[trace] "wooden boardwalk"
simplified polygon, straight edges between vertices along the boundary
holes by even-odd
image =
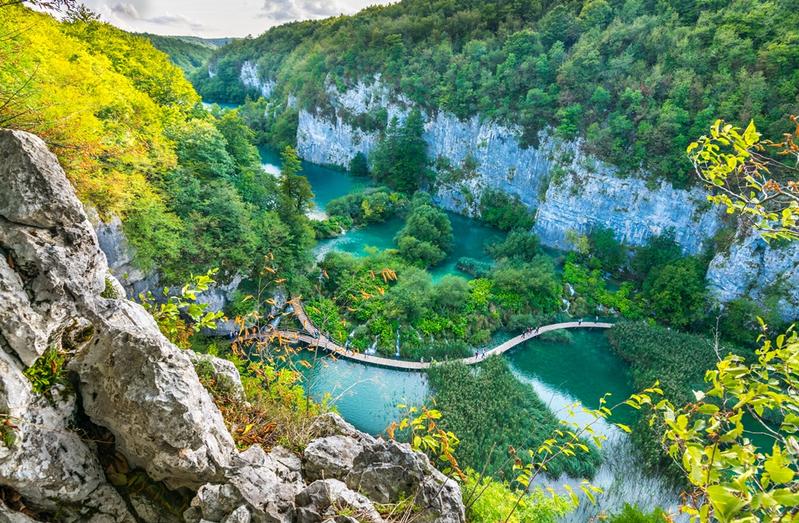
[[[439,362],[419,362],[394,359],[364,354],[346,349],[322,334],[312,323],[307,316],[301,302],[295,298],[290,301],[297,318],[300,322],[304,332],[299,332],[284,330],[270,331],[269,336],[278,336],[291,344],[302,343],[312,347],[317,347],[334,354],[338,357],[370,365],[406,371],[421,371],[429,368]],[[613,327],[612,323],[576,321],[572,322],[557,323],[539,327],[537,331],[516,336],[493,348],[485,351],[483,356],[465,358],[460,361],[467,365],[472,365],[478,363],[491,356],[502,354],[522,343],[548,332],[564,329],[589,328],[607,329]],[[253,335],[244,339],[264,338],[264,335]]]

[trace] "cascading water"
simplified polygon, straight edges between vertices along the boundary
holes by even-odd
[[[376,348],[378,343],[378,339],[376,336],[373,342],[370,346],[365,352],[365,354],[369,355],[373,355],[377,353]]]
[[[395,357],[398,358],[400,357],[400,331],[398,327],[396,337],[396,342],[395,344],[396,348]]]
[[[345,341],[345,342],[344,348],[346,352],[348,350],[355,332],[354,328],[348,335],[346,340]]]
[[[596,433],[607,438],[601,450],[602,462],[591,483],[603,490],[594,503],[582,498],[579,507],[560,521],[564,523],[579,523],[596,520],[601,513],[619,513],[626,503],[637,505],[642,509],[648,511],[660,506],[673,514],[678,514],[679,492],[669,486],[664,479],[647,473],[641,467],[640,461],[627,435],[607,421],[600,419],[591,426]],[[581,425],[592,423],[595,419],[578,408],[568,408],[576,403],[575,399],[512,367],[513,372],[520,381],[531,386],[541,400],[545,402],[559,419]],[[542,474],[531,484],[531,488],[539,487],[567,495],[564,485],[568,485],[577,493],[582,480],[564,474],[554,479]],[[673,521],[683,523],[688,521],[687,517],[676,516]]]

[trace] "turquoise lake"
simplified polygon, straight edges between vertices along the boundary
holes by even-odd
[[[467,217],[448,212],[452,224],[455,243],[453,250],[443,262],[430,270],[434,281],[448,274],[466,275],[455,268],[460,257],[470,257],[485,261],[491,261],[485,250],[486,246],[502,239],[504,234],[500,231]],[[393,218],[385,222],[364,227],[352,229],[342,236],[320,241],[315,248],[315,256],[320,259],[331,250],[345,252],[358,256],[364,256],[372,249],[382,250],[394,248],[394,237],[404,224],[401,218]],[[345,172],[309,163],[303,161],[301,174],[309,180],[314,194],[315,212],[323,212],[330,201],[345,195],[362,190],[371,185],[370,180],[351,176]],[[273,150],[262,147],[260,153],[264,170],[277,176],[280,171],[280,158],[278,153]]]
[[[580,330],[572,332],[573,343],[555,343],[533,339],[505,355],[518,378],[534,388],[544,402],[550,405],[555,413],[564,417],[563,410],[578,400],[590,408],[596,408],[600,396],[606,392],[612,393],[611,402],[625,398],[632,392],[630,375],[626,364],[612,353],[606,336],[601,331]],[[327,395],[341,414],[358,428],[373,434],[381,434],[388,425],[402,416],[398,404],[422,405],[428,397],[429,388],[424,374],[369,367],[348,361],[323,358],[306,372],[306,383],[312,396],[320,400]],[[455,266],[460,257],[470,257],[490,262],[484,247],[503,238],[504,233],[465,216],[449,213],[456,241],[454,250],[444,262],[430,271],[435,280],[447,274],[462,274]],[[315,252],[318,258],[333,250],[364,256],[372,249],[389,249],[394,247],[393,238],[404,223],[399,217],[383,223],[354,229],[339,237],[318,242]],[[304,162],[302,174],[308,178],[313,190],[316,210],[322,212],[331,200],[368,187],[370,180],[350,176],[346,172]],[[276,152],[261,147],[262,168],[275,175],[280,175],[280,158]],[[623,414],[618,421],[629,422],[630,413]],[[508,334],[497,334],[498,341]],[[556,258],[560,253],[547,253]]]

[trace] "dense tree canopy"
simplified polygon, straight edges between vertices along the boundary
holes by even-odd
[[[411,193],[420,187],[427,176],[427,146],[422,136],[423,132],[423,124],[421,113],[415,109],[401,124],[395,117],[389,125],[385,137],[378,145],[372,156],[372,171],[375,179],[400,191]],[[356,162],[355,167],[361,169]]]
[[[450,220],[446,213],[433,205],[426,194],[420,193],[414,199],[410,213],[407,218],[405,225],[399,232],[395,238],[400,254],[410,262],[424,267],[428,267],[441,262],[453,247],[453,234]]]
[[[691,166],[683,153],[690,140],[702,134],[716,117],[742,123],[754,118],[767,136],[778,136],[788,128],[784,116],[797,113],[799,78],[799,11],[793,1],[633,0],[463,0],[405,0],[392,5],[370,8],[354,16],[278,26],[255,39],[240,41],[217,52],[212,60],[216,76],[198,75],[195,80],[202,94],[221,100],[242,101],[246,94],[237,79],[243,60],[257,61],[261,77],[278,80],[278,97],[296,96],[302,108],[327,110],[327,81],[340,88],[380,73],[383,80],[421,107],[446,109],[463,118],[477,113],[522,125],[526,143],[536,143],[538,131],[548,126],[565,139],[583,135],[591,151],[630,172],[643,167],[678,184],[689,183]]]
[[[294,241],[307,236],[310,229],[303,215],[289,225],[278,215],[279,189],[273,178],[262,171],[253,133],[235,111],[208,113],[201,106],[199,97],[178,68],[146,39],[88,18],[62,22],[15,4],[0,8],[0,122],[2,126],[31,131],[43,137],[57,155],[83,203],[95,208],[103,219],[120,215],[139,264],[145,271],[157,267],[167,283],[186,281],[191,273],[203,273],[213,266],[222,269],[222,280],[238,272],[248,274],[266,253],[282,254],[281,263],[295,273],[308,259],[308,240]]]

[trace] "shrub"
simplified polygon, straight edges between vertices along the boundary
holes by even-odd
[[[480,201],[480,206],[481,218],[488,223],[502,230],[508,231],[512,229],[528,229],[532,227],[533,221],[533,216],[524,204],[519,200],[518,196],[511,196],[503,192],[494,190],[487,190],[483,192]]]

